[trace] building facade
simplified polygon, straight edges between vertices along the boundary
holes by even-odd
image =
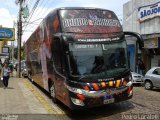
[[[145,72],[146,71],[152,67],[156,66],[160,66],[160,0],[130,0],[130,1],[124,4],[123,7],[123,30],[126,31],[130,31],[137,32],[141,34],[144,40],[144,49],[141,51],[140,52],[137,48],[137,43],[129,39],[127,41],[129,50],[128,48],[130,59],[134,59],[131,61],[130,60],[131,66],[131,70],[134,71],[139,72],[139,69],[136,61],[137,61],[138,58],[142,60],[144,62],[146,70],[145,68]]]

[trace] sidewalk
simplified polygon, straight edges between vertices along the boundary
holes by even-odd
[[[4,89],[3,82],[4,81],[0,80],[0,114],[33,114],[46,114],[48,113],[46,109],[44,107],[37,99],[29,89],[25,86],[24,81],[27,81],[27,79],[21,78],[12,77],[9,79],[9,83],[8,88]]]

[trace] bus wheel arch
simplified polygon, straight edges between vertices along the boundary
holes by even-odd
[[[50,79],[48,81],[49,92],[53,102],[56,103],[57,103],[56,93],[55,89],[55,85],[53,81]]]

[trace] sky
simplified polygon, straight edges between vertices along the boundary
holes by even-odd
[[[131,0],[40,0],[33,14],[27,19],[23,19],[23,28],[22,43],[27,40],[37,27],[45,16],[52,10],[56,8],[63,7],[94,7],[106,9],[110,10],[116,13],[116,14],[120,20],[123,18],[123,4]],[[17,5],[15,1],[18,1],[16,0],[0,0],[1,1],[0,8],[0,24],[3,27],[13,28],[15,26],[16,28],[16,25],[18,17],[19,5]],[[28,5],[29,10],[30,14],[37,0],[25,0],[23,6]]]

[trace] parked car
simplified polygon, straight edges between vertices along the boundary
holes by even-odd
[[[132,81],[133,85],[134,83],[138,84],[136,83],[142,84],[143,82],[143,78],[142,80],[143,76],[142,75],[135,72],[131,72],[132,77]]]
[[[160,89],[160,67],[154,67],[149,70],[148,71],[145,75],[144,79],[143,77],[145,89],[149,90],[153,88],[154,87],[159,87]]]
[[[17,61],[13,63],[13,67],[17,72],[17,67],[18,63]]]
[[[21,61],[21,73],[23,77],[28,77],[28,69],[26,65],[25,61]]]

